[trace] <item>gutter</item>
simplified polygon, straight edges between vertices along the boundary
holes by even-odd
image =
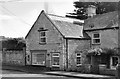
[[[107,27],[109,28],[104,28],[92,29],[84,29],[85,33],[87,31],[88,32],[93,31],[104,30],[115,29],[119,29],[119,27]]]

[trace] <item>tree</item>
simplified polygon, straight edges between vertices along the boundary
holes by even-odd
[[[89,5],[94,5],[96,8],[96,14],[101,14],[109,12],[116,11],[118,8],[118,2],[81,2],[77,1],[73,3],[75,8],[74,12],[72,13],[67,13],[66,17],[76,18],[79,19],[83,20],[88,18],[88,16],[86,12],[86,8],[87,9]]]
[[[25,46],[26,48],[26,46],[25,42],[23,38],[9,38],[11,39],[4,40],[2,43],[2,47],[7,49],[8,50],[22,50]]]

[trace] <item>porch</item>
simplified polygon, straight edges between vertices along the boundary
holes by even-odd
[[[92,49],[88,51],[88,56],[87,54],[88,58],[92,61],[90,61],[90,66],[91,64],[90,69],[91,73],[103,74],[108,75],[116,75],[116,68],[118,64],[120,61],[120,54],[118,52],[118,48],[111,49],[107,48],[95,48],[93,49]]]

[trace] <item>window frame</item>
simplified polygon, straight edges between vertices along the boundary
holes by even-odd
[[[97,33],[93,33],[92,36],[92,44],[101,44],[101,35],[100,33],[96,32]],[[96,40],[99,39],[100,41],[99,43],[95,43],[94,40]],[[95,38],[94,36],[95,34],[99,34],[99,37]]]
[[[60,53],[52,53],[52,67],[60,67]],[[54,65],[54,58],[59,58],[59,65]],[[58,54],[58,56],[54,56],[54,54]]]
[[[47,41],[47,39],[46,39],[46,30],[44,28],[41,28],[40,30],[38,30],[39,31],[39,44],[46,44]],[[44,41],[41,41],[42,39],[45,39]],[[44,35],[42,33],[44,33]],[[45,42],[44,41],[45,41]]]
[[[117,64],[116,66],[113,66],[113,57],[117,57],[118,59],[118,64],[120,60],[119,57],[120,56],[111,56],[110,61],[110,68],[112,69],[116,69]]]
[[[82,59],[81,53],[76,53],[76,65],[78,66],[82,65],[81,59]],[[81,63],[79,64],[77,63],[77,59],[79,56],[80,60],[79,62]],[[81,55],[78,55],[79,54]]]
[[[38,65],[45,66],[46,65],[46,61],[44,57],[44,63],[42,64],[41,64],[38,62],[37,61],[38,57],[37,59],[37,55],[42,55],[43,54],[45,56],[47,54],[41,53],[32,53],[32,65]]]

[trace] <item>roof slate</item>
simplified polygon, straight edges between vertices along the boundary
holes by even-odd
[[[113,11],[115,12],[104,13],[106,14],[97,15],[91,18],[89,18],[86,20],[85,21],[84,30],[88,30],[97,29],[105,28],[118,27],[118,11]],[[91,29],[90,25],[94,25],[93,26]]]
[[[83,34],[83,26],[76,24],[72,23],[75,21],[82,23],[84,23],[84,21],[82,20],[68,18],[54,15],[49,14],[51,15],[47,14],[48,18],[50,18],[50,19],[54,24],[56,28],[60,31],[65,38],[87,38],[89,37],[85,34]]]
[[[80,22],[82,24],[85,22],[82,20],[74,19],[61,16],[59,16],[51,14],[47,14],[43,11],[41,11],[41,12],[37,19],[29,31],[25,38],[27,38],[27,37],[34,26],[34,25],[37,21],[41,15],[41,14],[45,14],[48,19],[49,17],[49,19],[59,31],[65,38],[78,38],[85,39],[89,39],[91,38],[87,35],[89,34],[84,33],[83,30],[83,26],[81,25],[75,24],[74,23],[74,22],[79,23]]]

